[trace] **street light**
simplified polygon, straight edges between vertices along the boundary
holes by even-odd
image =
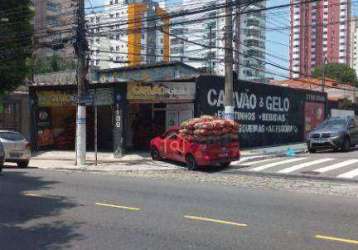
[[[9,19],[7,18],[1,18],[0,21],[3,22],[9,22]]]

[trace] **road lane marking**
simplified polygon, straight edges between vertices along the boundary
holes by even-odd
[[[358,169],[354,169],[354,170],[349,171],[345,173],[338,175],[337,178],[343,178],[350,179],[355,177],[358,176]]]
[[[23,195],[27,197],[31,197],[42,198],[43,196],[39,194],[31,193],[23,193]]]
[[[329,158],[324,158],[326,159],[321,159],[309,162],[302,163],[288,168],[283,169],[277,172],[280,173],[290,173],[301,169],[307,167],[323,163],[334,160],[335,159]]]
[[[185,215],[184,217],[187,219],[192,220],[208,222],[211,222],[220,224],[231,225],[241,227],[245,227],[249,226],[247,224],[237,223],[236,222],[220,220],[211,218],[203,217],[193,216]]]
[[[271,168],[277,166],[286,164],[295,162],[304,160],[305,159],[307,158],[295,158],[293,159],[289,159],[277,162],[271,163],[258,167],[252,169],[249,171],[253,171],[257,172],[268,169],[269,168]]]
[[[251,166],[257,164],[263,163],[265,162],[274,160],[276,158],[269,158],[271,159],[266,159],[254,161],[249,162],[245,163],[247,162],[238,162],[239,165],[241,163],[245,166]]]
[[[334,237],[331,236],[317,235],[314,237],[317,239],[319,239],[333,241],[341,242],[351,244],[357,244],[358,246],[358,241],[356,240],[347,239]]]
[[[316,172],[323,173],[334,170],[348,166],[358,162],[358,159],[353,159],[345,161],[335,164],[325,167],[315,170],[313,171]]]
[[[132,211],[140,211],[140,208],[138,208],[123,206],[114,204],[102,203],[94,203],[98,206],[108,207],[122,209]]]

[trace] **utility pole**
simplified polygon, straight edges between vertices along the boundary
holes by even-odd
[[[209,24],[209,55],[208,53],[209,57],[208,55],[209,63],[209,71],[211,75],[213,73],[212,58],[212,26],[213,25]]]
[[[325,73],[326,69],[325,67],[328,61],[327,57],[324,57],[324,60],[322,66],[322,77],[321,90],[324,94],[325,90]]]
[[[232,9],[232,0],[226,0],[225,15],[225,72],[225,84],[224,103],[225,107],[224,114],[224,118],[227,119],[234,120],[233,92],[233,37],[232,30],[233,32]]]
[[[235,58],[234,62],[235,66],[234,70],[235,70],[238,79],[240,75],[240,59],[239,61],[240,56],[239,51],[240,51],[240,47],[241,39],[240,34],[241,28],[240,30],[241,22],[241,17],[240,13],[241,9],[241,0],[236,0],[235,18],[235,55],[234,59]]]
[[[86,78],[88,71],[88,64],[86,57],[86,53],[88,46],[85,35],[85,5],[84,0],[79,0],[78,11],[78,18],[76,42],[75,46],[75,50],[77,57],[78,62],[77,79],[77,85],[78,89],[77,102],[76,137],[76,163],[83,167],[86,163],[86,105],[83,101],[87,93]]]

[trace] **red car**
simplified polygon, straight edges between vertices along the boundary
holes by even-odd
[[[179,128],[171,128],[162,135],[154,138],[150,141],[151,151],[151,155],[154,160],[168,159],[180,162],[186,163],[190,170],[195,170],[199,167],[204,166],[209,166],[218,165],[224,167],[229,166],[232,161],[236,161],[240,159],[239,141],[231,142],[227,144],[201,144],[187,141],[179,135]]]

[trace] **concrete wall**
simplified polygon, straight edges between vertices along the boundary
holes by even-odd
[[[17,108],[15,113],[0,114],[1,119],[0,120],[0,129],[13,129],[18,131],[22,133],[28,139],[30,139],[30,125],[31,120],[29,102],[29,98],[27,93],[16,93],[16,92],[12,94],[3,98],[3,102],[6,107],[6,104],[15,104]],[[15,121],[14,126],[8,127],[9,123],[8,120],[10,119]],[[8,119],[7,122],[3,119]]]

